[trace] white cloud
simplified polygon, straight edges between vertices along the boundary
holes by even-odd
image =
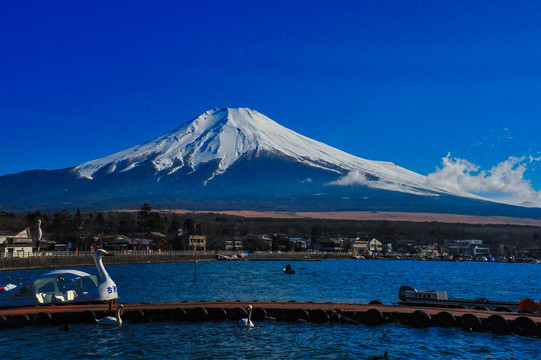
[[[536,206],[541,207],[541,192],[534,190],[529,180],[524,178],[524,173],[528,170],[528,166],[533,163],[541,160],[532,156],[526,157],[510,157],[505,161],[501,162],[489,170],[480,170],[480,167],[464,159],[453,158],[448,154],[442,159],[443,167],[437,168],[437,172],[427,175],[427,184],[434,186],[440,186],[459,193],[471,193],[485,197],[494,200],[511,204],[520,205]]]
[[[354,170],[355,171],[350,171],[347,175],[341,178],[330,183],[330,185],[348,186],[349,185],[362,185],[367,186],[371,185],[370,182],[365,175],[365,173],[360,171]]]
[[[365,172],[354,170],[344,176],[332,182],[328,183],[328,185],[346,186],[353,186],[357,185],[366,186],[371,188],[382,189],[391,191],[395,191],[420,195],[432,196],[436,196],[433,192],[408,184],[402,183],[398,177],[395,181],[391,180],[383,180],[377,177],[368,175],[368,177]]]

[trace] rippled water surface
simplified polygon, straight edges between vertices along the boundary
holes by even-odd
[[[203,358],[226,359],[365,359],[388,352],[391,359],[541,359],[541,339],[488,333],[468,333],[460,329],[427,328],[415,329],[396,324],[372,327],[362,325],[326,324],[295,324],[269,321],[258,323],[254,329],[241,329],[232,321],[203,323],[169,322],[139,324],[125,323],[121,328],[105,328],[94,325],[74,324],[68,332],[55,327],[39,328],[32,327],[0,331],[0,357],[8,359],[38,359],[47,358],[78,359],[184,359]],[[397,292],[401,285],[446,290],[449,296],[470,298],[485,297],[495,300],[517,300],[522,296],[541,299],[541,265],[461,262],[324,260],[318,261],[290,262],[298,273],[287,276],[280,271],[287,263],[269,261],[203,262],[197,263],[197,279],[194,281],[194,263],[182,263],[105,266],[120,289],[121,301],[126,303],[195,300],[300,301],[364,303],[377,298],[387,304],[398,301]],[[0,272],[0,279],[5,276],[28,278],[40,271]],[[95,268],[89,267],[80,270],[96,273]]]

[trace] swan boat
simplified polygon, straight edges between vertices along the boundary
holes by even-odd
[[[93,256],[100,278],[82,271],[67,269],[49,271],[42,273],[31,279],[18,285],[8,284],[0,288],[0,308],[7,307],[17,307],[43,305],[55,305],[79,303],[98,303],[118,299],[118,288],[103,266],[102,257],[112,255],[102,249],[98,249],[94,251]]]

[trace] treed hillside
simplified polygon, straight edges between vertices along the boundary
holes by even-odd
[[[156,212],[146,203],[137,210],[129,212],[70,212],[66,210],[53,213],[30,212],[25,215],[17,215],[3,212],[0,217],[0,230],[19,231],[28,227],[35,229],[38,218],[42,221],[43,238],[61,243],[77,242],[82,250],[90,247],[93,243],[111,235],[124,235],[130,237],[139,237],[156,231],[168,236],[168,240],[164,240],[158,245],[163,249],[175,247],[173,239],[178,235],[178,229],[184,229],[196,234],[206,235],[210,248],[221,249],[224,239],[253,234],[264,234],[281,238],[296,237],[312,238],[340,236],[345,237],[370,236],[387,243],[395,244],[405,240],[413,240],[419,244],[433,244],[448,239],[479,239],[488,245],[502,244],[519,247],[541,247],[541,228],[534,226],[502,225],[478,225],[455,223],[421,222],[361,221],[339,220],[248,218],[211,213],[202,214],[198,213],[180,215],[167,212]]]

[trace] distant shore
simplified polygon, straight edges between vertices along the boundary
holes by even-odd
[[[37,269],[94,266],[93,258],[89,256],[42,256],[44,257],[15,258],[0,258],[0,271],[5,271]],[[120,255],[104,258],[104,265],[111,265],[136,264],[157,263],[192,262],[197,258],[197,261],[216,261],[216,254],[212,253],[197,253],[196,258],[192,252],[188,254],[155,254],[129,255]],[[305,253],[291,253],[287,252],[281,253],[273,252],[275,253],[262,253],[250,254],[246,257],[241,259],[230,261],[247,261],[251,260],[268,261],[316,261],[326,259],[351,259],[351,254],[341,253],[316,253],[308,255]]]
[[[261,252],[250,254],[243,258],[223,261],[282,261],[286,262],[291,261],[320,261],[326,259],[335,259],[360,261],[381,260],[417,260],[440,261],[454,261],[456,260],[434,259],[427,259],[415,257],[408,257],[378,256],[367,258],[363,260],[358,260],[354,259],[351,253],[326,253],[286,252]],[[94,262],[91,256],[40,256],[24,258],[0,258],[0,273],[6,271],[61,268],[74,267],[94,266]],[[211,252],[194,254],[190,252],[186,252],[182,254],[172,254],[153,252],[155,253],[135,254],[123,254],[105,258],[104,265],[116,265],[162,263],[188,262],[199,261],[197,262],[218,261],[216,258],[217,253]]]

